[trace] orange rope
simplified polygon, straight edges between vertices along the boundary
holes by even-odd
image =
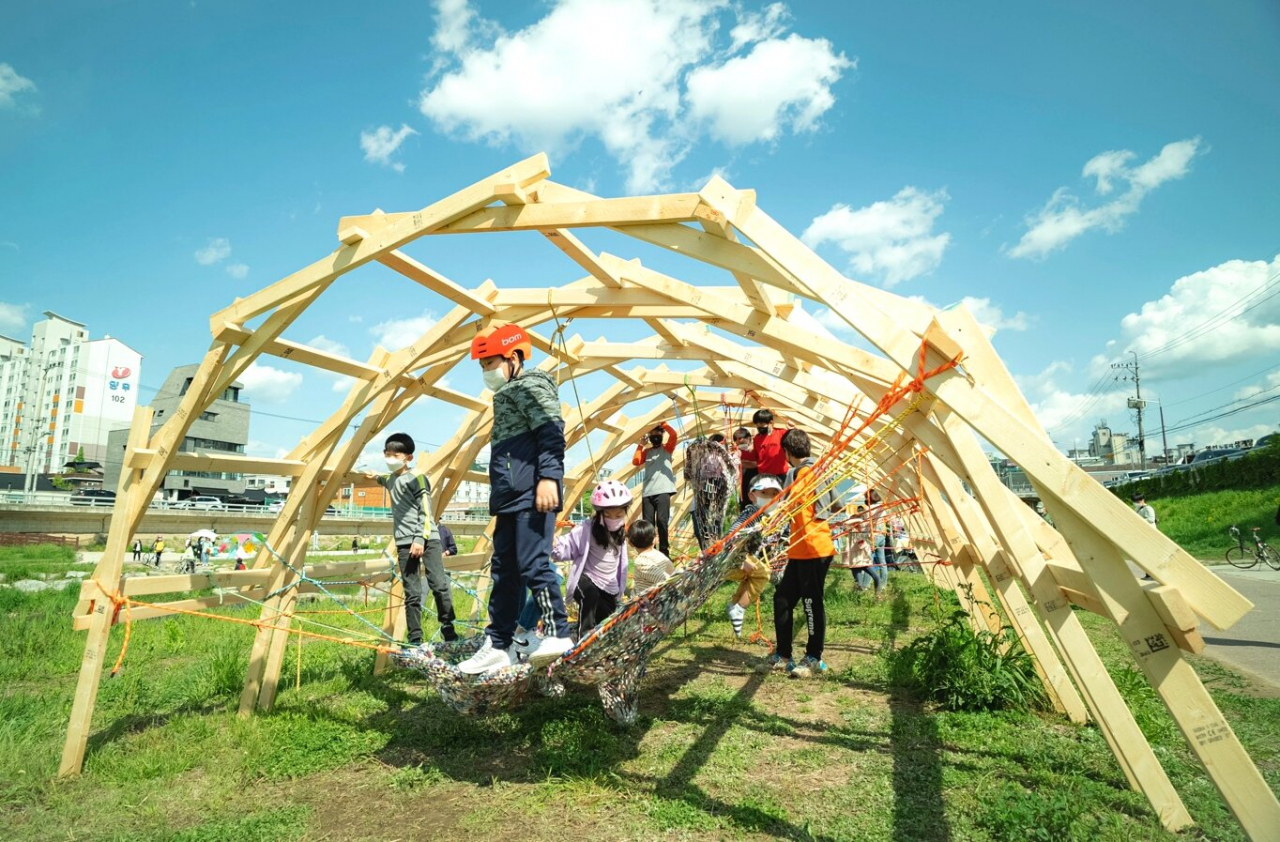
[[[395,647],[369,643],[335,636],[272,624],[261,619],[251,620],[180,608],[159,603],[149,603],[133,599],[106,588],[98,579],[94,577],[93,581],[100,591],[110,599],[118,611],[121,606],[125,609],[125,636],[121,651],[111,674],[113,676],[117,675],[123,663],[130,639],[132,622],[130,609],[133,605],[166,611],[170,613],[211,619],[258,628],[297,634],[301,636],[368,649],[379,652],[390,653],[397,651]]]

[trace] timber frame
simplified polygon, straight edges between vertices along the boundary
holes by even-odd
[[[208,586],[208,576],[121,577],[127,547],[166,471],[188,469],[262,472],[293,476],[293,491],[267,538],[288,566],[263,552],[250,570],[216,574],[218,584],[264,602],[240,705],[242,715],[273,706],[298,588],[290,588],[321,516],[366,446],[415,400],[437,399],[466,409],[464,420],[449,442],[418,463],[431,476],[440,512],[466,478],[492,424],[490,395],[465,396],[441,382],[454,366],[466,363],[471,336],[491,319],[519,323],[531,332],[543,369],[568,382],[601,371],[616,381],[591,401],[563,409],[570,448],[593,430],[606,435],[590,461],[568,467],[564,499],[575,500],[595,479],[594,469],[632,447],[641,433],[672,414],[669,403],[629,419],[626,405],[661,394],[714,427],[722,404],[766,406],[826,444],[839,433],[850,406],[865,416],[897,384],[958,359],[959,364],[928,379],[914,412],[901,402],[861,434],[876,449],[866,477],[888,496],[918,500],[909,517],[917,548],[943,563],[928,566],[937,585],[958,589],[976,628],[1002,622],[977,603],[997,604],[1032,655],[1054,706],[1075,723],[1096,722],[1132,787],[1144,794],[1167,829],[1191,825],[1191,818],[1079,622],[1073,605],[1114,621],[1134,658],[1251,840],[1280,839],[1280,805],[1182,653],[1204,648],[1196,626],[1231,627],[1252,605],[1056,450],[972,315],[963,307],[942,311],[846,278],[756,206],[755,191],[735,189],[717,176],[697,193],[604,199],[551,181],[546,156],[539,153],[417,211],[343,217],[336,251],[212,315],[210,346],[178,410],[152,434],[150,408],[140,407],[133,421],[105,554],[82,590],[73,620],[87,637],[60,773],[80,772],[119,596],[181,592]],[[265,354],[354,379],[339,407],[283,459],[182,453],[178,447],[194,419],[254,361]],[[340,277],[376,261],[455,305],[416,341],[401,350],[376,349],[366,361],[345,358],[282,338],[289,325]],[[400,250],[421,237],[537,231],[586,274],[559,287],[503,290],[489,280],[472,288],[453,281]],[[572,231],[600,227],[729,273],[724,286],[691,285],[633,260],[592,250]],[[654,333],[646,341],[618,343],[536,332],[538,325],[600,317],[641,319]],[[1051,527],[1000,482],[979,445],[981,435],[1029,475],[1057,527]],[[827,308],[879,352],[820,338],[792,317],[801,298]],[[387,575],[385,562],[354,562],[309,567],[308,578]],[[137,620],[217,604],[208,598],[184,598],[131,612]],[[449,560],[453,570],[480,570],[489,549],[483,536],[474,553]],[[388,607],[383,629],[397,635],[403,613]],[[665,361],[701,361],[697,370],[670,370]],[[1155,577],[1150,585],[1135,579],[1125,560]],[[674,523],[688,509],[688,499],[676,498]]]

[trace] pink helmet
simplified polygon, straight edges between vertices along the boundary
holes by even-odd
[[[599,509],[629,505],[633,499],[631,491],[623,484],[617,480],[607,479],[600,483],[592,493],[591,502],[594,508]]]

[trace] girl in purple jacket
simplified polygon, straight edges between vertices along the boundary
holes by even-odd
[[[595,513],[590,520],[583,521],[555,541],[551,555],[557,560],[571,562],[566,592],[579,603],[577,639],[581,640],[595,626],[615,611],[624,591],[628,572],[628,559],[625,536],[627,512],[632,501],[632,493],[623,484],[615,480],[605,480],[593,491],[591,500]]]

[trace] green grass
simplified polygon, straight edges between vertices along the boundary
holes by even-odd
[[[1232,525],[1238,526],[1246,540],[1251,546],[1250,527],[1262,526],[1261,536],[1273,547],[1280,548],[1280,527],[1275,524],[1276,509],[1280,502],[1275,489],[1213,491],[1185,496],[1149,499],[1158,514],[1160,530],[1197,558],[1222,562],[1227,548],[1235,545],[1227,530]]]
[[[289,644],[276,710],[243,720],[234,715],[253,629],[187,616],[136,623],[121,677],[103,680],[83,777],[63,781],[54,777],[84,638],[69,629],[74,593],[4,594],[0,640],[0,839],[16,842],[43,840],[346,840],[508,838],[883,840],[1243,840],[1242,834],[1111,627],[1092,615],[1080,615],[1199,826],[1176,837],[1164,832],[1141,796],[1130,791],[1100,732],[1043,712],[945,712],[890,681],[891,654],[934,626],[935,602],[944,615],[956,604],[917,575],[895,574],[890,599],[880,603],[852,591],[847,571],[834,570],[828,584],[830,676],[804,684],[751,671],[763,648],[732,641],[722,612],[729,591],[718,592],[662,645],[643,684],[640,721],[629,729],[611,724],[592,691],[572,689],[563,699],[532,698],[521,708],[482,718],[457,716],[413,672],[371,677],[372,652],[321,641],[303,645],[299,687],[295,644]],[[1280,700],[1252,697],[1242,678],[1212,661],[1195,659],[1194,664],[1272,787],[1280,786]],[[0,569],[41,561],[8,555]],[[113,662],[122,638],[115,632],[107,655]],[[230,616],[254,616],[248,609],[222,608]],[[349,616],[324,620],[355,628]]]

